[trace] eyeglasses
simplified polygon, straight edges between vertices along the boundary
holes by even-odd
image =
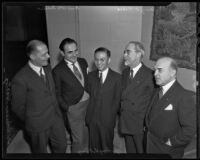
[[[133,50],[124,50],[124,54],[130,55],[131,52],[133,52],[137,53],[139,51]]]

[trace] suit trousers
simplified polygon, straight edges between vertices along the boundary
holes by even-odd
[[[70,106],[68,111],[67,114],[69,125],[71,130],[72,142],[71,153],[87,153],[88,151],[88,128],[86,127],[85,120],[86,112],[89,100],[85,100],[87,101],[78,102],[80,103]]]
[[[137,135],[125,135],[125,140],[126,152],[129,153],[144,153],[144,134],[139,134]]]
[[[66,139],[65,128],[64,123],[60,117],[56,117],[55,121],[53,122],[51,127],[41,132],[33,132],[27,131],[27,133],[30,139],[30,144],[32,152],[33,153],[47,153],[47,146],[50,139],[50,144],[52,151],[52,153],[66,153],[67,143],[66,144]]]

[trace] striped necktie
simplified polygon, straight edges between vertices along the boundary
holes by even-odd
[[[82,80],[82,78],[81,74],[78,69],[73,62],[72,66],[73,64],[73,70],[75,75],[81,80]]]

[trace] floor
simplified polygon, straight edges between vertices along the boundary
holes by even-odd
[[[23,134],[22,130],[20,130],[12,141],[7,148],[7,154],[12,153],[31,153],[30,148],[26,141],[24,140],[23,135]],[[117,128],[115,128],[114,148],[114,153],[126,153],[124,141],[124,139],[118,135]],[[185,150],[184,157],[182,158],[196,158],[196,135],[190,144],[189,144]],[[68,146],[66,152],[66,153],[70,153],[70,142],[68,142]],[[50,150],[48,146],[47,149],[50,154]],[[69,140],[68,135],[68,134],[66,134],[66,135]]]
[[[30,148],[28,144],[23,137],[23,132],[24,131],[20,130],[12,141],[7,148],[7,153],[31,153]],[[118,135],[117,132],[117,128],[115,128],[115,132],[114,145],[114,153],[126,153],[125,146],[123,138]],[[67,148],[66,153],[71,153],[70,149],[71,145],[70,146],[70,142],[69,140]],[[69,136],[66,132],[66,136],[68,140],[69,138]],[[47,149],[50,154],[50,150],[48,146]]]

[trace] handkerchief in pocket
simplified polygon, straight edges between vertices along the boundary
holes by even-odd
[[[163,110],[173,110],[173,106],[174,105],[170,104]]]

